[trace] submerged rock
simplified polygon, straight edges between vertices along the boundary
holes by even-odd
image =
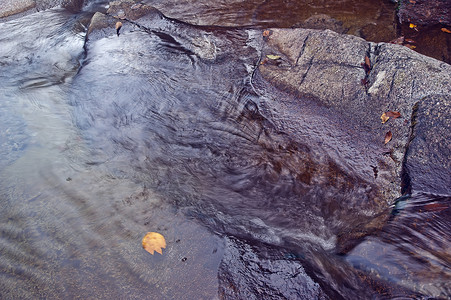
[[[413,23],[417,25],[423,25],[428,26],[440,24],[445,25],[451,25],[451,2],[448,0],[418,0],[414,1],[401,1],[400,6],[398,11],[398,15],[401,22],[408,22]]]

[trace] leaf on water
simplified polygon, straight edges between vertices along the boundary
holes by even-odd
[[[385,113],[387,117],[391,117],[396,119],[397,118],[401,117],[401,114],[397,111],[387,111],[389,112]]]
[[[270,35],[270,31],[268,30],[264,30],[263,33],[263,37],[268,37]]]
[[[386,123],[389,119],[389,115],[388,117],[386,113],[383,113],[381,116],[382,124]]]
[[[385,136],[384,144],[387,144],[392,138],[392,132],[390,131],[388,131]]]
[[[447,33],[451,33],[451,30],[450,30],[446,28],[441,28],[441,31]]]
[[[153,255],[155,250],[156,251],[162,255],[162,248],[166,248],[166,242],[164,236],[158,233],[154,232],[148,232],[144,237],[142,241],[142,245],[144,249],[148,252]]]
[[[266,55],[266,57],[272,60],[276,60],[281,59],[281,56],[277,55]]]
[[[410,23],[409,26],[411,28],[416,28],[417,26],[417,25]]]

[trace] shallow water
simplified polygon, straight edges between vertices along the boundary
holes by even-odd
[[[277,95],[268,86],[255,84],[252,73],[259,54],[247,41],[253,31],[215,29],[192,34],[183,25],[163,20],[151,34],[136,27],[124,27],[124,34],[91,41],[85,54],[83,47],[87,15],[72,15],[60,10],[50,10],[5,23],[0,27],[0,80],[0,145],[1,249],[0,266],[0,298],[60,298],[78,296],[83,298],[134,297],[161,299],[211,299],[218,296],[218,269],[224,250],[223,236],[232,236],[273,246],[301,263],[311,276],[317,278],[330,297],[339,296],[351,299],[366,289],[380,298],[411,295],[447,298],[450,293],[450,274],[449,197],[416,194],[406,202],[400,201],[392,217],[380,233],[373,235],[342,257],[333,253],[338,233],[354,226],[363,204],[368,213],[378,206],[368,201],[378,197],[363,162],[366,158],[351,147],[341,154],[333,152],[335,140],[320,142],[326,135],[343,140],[335,119],[324,111],[324,117],[317,116],[320,108],[309,105],[299,108],[305,118],[297,129],[274,124],[267,106]],[[166,237],[168,244],[163,256],[149,254],[141,248],[141,239],[147,231],[158,231]],[[212,39],[223,48],[236,47],[241,55],[223,51],[202,52],[198,46],[208,44]],[[346,156],[356,157],[354,165],[344,165]],[[290,138],[294,133],[309,143]]]

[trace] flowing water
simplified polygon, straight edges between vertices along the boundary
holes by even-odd
[[[228,242],[223,237],[231,236],[253,243],[262,243],[287,258],[302,264],[307,274],[302,279],[313,287],[311,276],[331,298],[378,297],[446,297],[451,293],[450,250],[450,197],[415,194],[407,200],[400,200],[381,231],[367,238],[344,255],[333,254],[339,233],[360,224],[361,211],[370,218],[377,205],[369,202],[378,195],[370,179],[358,173],[364,159],[354,148],[344,149],[344,154],[330,154],[334,142],[320,142],[328,137],[341,138],[336,119],[312,104],[303,107],[300,128],[282,128],[273,122],[266,106],[278,93],[254,78],[254,67],[258,61],[258,50],[248,42],[253,30],[213,28],[193,34],[185,25],[163,19],[151,31],[132,25],[125,26],[123,35],[92,39],[84,49],[86,28],[92,13],[71,14],[63,10],[53,9],[3,23],[0,29],[0,197],[2,205],[0,247],[0,298],[79,298],[210,299],[218,297],[218,270]],[[168,243],[163,256],[149,254],[141,248],[141,239],[148,230],[164,234]],[[237,49],[238,57],[232,52],[217,52],[211,44],[212,39],[218,47]],[[343,156],[356,157],[354,166],[344,166]],[[318,293],[311,290],[304,297],[310,298]],[[302,141],[290,138],[294,131]]]

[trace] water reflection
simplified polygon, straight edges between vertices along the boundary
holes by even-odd
[[[250,44],[251,30],[187,30],[184,24],[163,20],[151,31],[125,25],[123,35],[90,40],[84,54],[83,15],[73,16],[55,9],[7,23],[0,30],[0,60],[4,69],[0,83],[2,130],[0,151],[6,153],[0,174],[1,220],[0,294],[4,297],[32,298],[41,297],[125,298],[129,296],[164,299],[209,299],[218,295],[217,271],[224,251],[221,239],[212,232],[278,247],[284,256],[303,265],[330,295],[347,298],[423,294],[444,298],[449,292],[449,198],[419,195],[410,198],[407,207],[391,220],[381,232],[368,238],[344,257],[334,254],[338,236],[372,218],[385,207],[378,201],[372,170],[365,167],[365,156],[349,144],[333,116],[306,101],[304,107],[293,107],[292,96],[275,92],[255,78],[254,67],[258,60],[258,50]],[[158,231],[166,236],[168,247],[162,256],[151,256],[141,249],[140,242],[146,231]],[[276,124],[267,105],[280,99],[274,106],[304,116],[295,126]],[[381,286],[396,292],[381,294]],[[338,140],[343,152],[334,151]],[[219,45],[217,49],[205,47],[211,44]],[[32,29],[43,28],[37,35]],[[355,157],[351,164],[346,157]]]
[[[87,142],[74,125],[71,108],[67,102],[72,78],[76,73],[83,54],[84,35],[77,31],[84,16],[74,17],[62,11],[52,10],[3,24],[1,35],[2,76],[0,82],[2,145],[0,183],[1,215],[0,264],[1,274],[0,298],[67,298],[76,295],[83,298],[125,298],[131,295],[142,298],[175,299],[210,299],[218,292],[216,275],[223,248],[221,240],[212,235],[194,221],[187,218],[146,187],[144,181],[135,181],[112,171],[96,161]],[[141,240],[145,233],[152,230],[158,231],[165,235],[169,243],[164,257],[152,256],[141,249]]]

